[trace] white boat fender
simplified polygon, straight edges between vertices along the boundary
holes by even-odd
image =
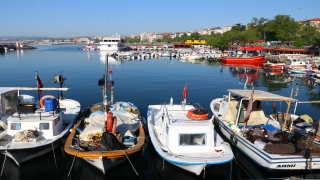
[[[7,124],[1,120],[0,121],[0,128],[4,130],[8,129],[7,128]]]

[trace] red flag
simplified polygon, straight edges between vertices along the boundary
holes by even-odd
[[[43,86],[43,85],[38,75],[38,73],[36,73],[36,77],[37,83],[38,88],[42,88]],[[42,94],[42,90],[38,90],[38,94]]]
[[[187,85],[184,86],[183,94],[183,98],[186,99],[187,95]]]
[[[254,92],[254,88],[252,88],[251,96],[248,104],[247,111],[245,115],[245,122],[244,120],[245,123],[249,120],[251,111],[252,111],[253,97]]]
[[[112,70],[112,66],[109,70],[109,74],[113,75],[111,74],[113,74]]]

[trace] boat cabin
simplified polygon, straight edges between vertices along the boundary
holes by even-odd
[[[156,127],[161,128],[154,131],[158,133],[159,139],[164,146],[163,147],[166,151],[166,147],[168,147],[172,153],[181,155],[186,154],[191,152],[196,153],[194,152],[202,153],[211,152],[214,147],[214,128],[211,120],[198,120],[188,119],[187,114],[188,110],[195,108],[190,105],[185,105],[185,113],[181,113],[181,106],[174,105],[174,106],[169,105],[165,107],[167,114],[162,122],[159,126],[153,126],[155,129]],[[155,111],[157,109],[152,109]]]
[[[213,144],[213,130],[212,121],[206,120],[184,120],[174,119],[172,125],[168,126],[170,130],[167,137],[168,138],[168,145],[172,153],[179,154],[183,154],[189,152],[195,152],[202,153],[211,152],[214,147]]]
[[[57,106],[57,100],[55,99],[49,102],[49,104],[44,103],[45,107],[40,107],[36,102],[34,97],[29,95],[21,95],[19,90],[12,90],[12,88],[6,87],[0,87],[0,113],[1,121],[7,124],[7,135],[9,139],[14,137],[18,132],[25,130],[36,130],[40,138],[51,139],[55,136],[60,134],[64,127],[60,111],[64,111]],[[51,110],[47,107],[50,106]]]

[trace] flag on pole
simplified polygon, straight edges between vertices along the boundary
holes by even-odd
[[[184,99],[186,99],[187,95],[187,84],[185,84],[183,92],[183,94],[182,94]]]
[[[36,76],[37,84],[38,88],[42,88],[43,86],[43,85],[40,78],[39,79],[38,73],[36,70]],[[42,94],[42,90],[38,90],[38,93],[39,95]]]
[[[254,92],[254,88],[253,86],[250,99],[248,104],[247,111],[245,115],[245,120],[244,121],[245,123],[249,120],[251,111],[252,111],[253,97]]]
[[[113,75],[111,74],[113,74],[112,67],[110,67],[109,72],[109,74]]]

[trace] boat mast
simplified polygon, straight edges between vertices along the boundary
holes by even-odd
[[[104,86],[104,111],[105,113],[109,112],[107,110],[107,102],[108,104],[107,99],[107,92],[108,88],[107,86],[108,72],[107,73],[108,65],[108,52],[106,56],[105,67],[105,74],[104,81],[105,79]]]

